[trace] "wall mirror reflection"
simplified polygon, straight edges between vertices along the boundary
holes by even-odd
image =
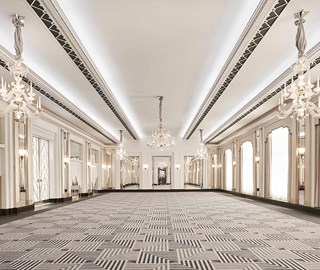
[[[192,157],[194,156],[185,156],[184,160],[185,166],[185,187],[186,189],[190,188],[194,189],[195,188],[202,188],[203,184],[204,168],[203,159]]]
[[[112,162],[112,158],[111,154],[106,154],[105,159],[106,165],[105,163],[105,168],[106,172],[105,173],[104,182],[102,184],[103,187],[107,188],[111,188],[112,184],[111,179],[111,173],[112,171],[111,166]]]
[[[72,196],[73,196],[77,197],[81,190],[80,190],[82,185],[83,175],[83,149],[82,144],[79,143],[71,140],[70,143],[70,170],[71,186],[71,190]]]
[[[91,149],[90,154],[90,164],[91,162],[90,171],[90,179],[91,184],[88,189],[92,188],[93,193],[97,192],[99,179],[99,151],[95,149]]]
[[[218,178],[218,155],[216,154],[214,154],[212,158],[212,162],[213,174],[213,188],[217,188],[219,187]]]
[[[162,189],[171,188],[172,167],[171,161],[172,162],[171,156],[153,156],[152,159],[152,170],[153,188],[158,188]]]
[[[298,192],[299,204],[304,205],[305,197],[305,126],[304,122],[298,122],[297,129],[297,158],[297,167],[298,187]]]
[[[193,172],[191,167],[192,161],[192,159],[195,157],[193,156],[184,156],[184,184],[185,188],[191,183],[192,175]]]
[[[17,122],[18,140],[18,144],[19,166],[19,193],[20,197],[18,200],[21,204],[18,206],[22,206],[27,205],[27,197],[28,197],[27,193],[29,192],[28,188],[27,165],[27,156],[28,158],[27,151],[27,140],[28,142],[27,133],[27,127],[25,123],[19,122],[18,124]]]
[[[140,181],[140,160],[139,156],[129,156],[125,159],[120,161],[120,181],[121,179],[120,185],[122,189],[139,189]]]

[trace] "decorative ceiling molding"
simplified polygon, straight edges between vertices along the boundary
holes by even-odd
[[[136,133],[116,100],[113,96],[107,84],[105,83],[92,63],[88,58],[84,52],[84,48],[80,44],[79,39],[77,39],[75,33],[71,31],[64,21],[61,17],[61,13],[57,12],[54,6],[56,16],[60,16],[59,21],[64,23],[65,27],[57,24],[49,14],[49,11],[44,8],[38,0],[25,0],[31,7],[61,46],[81,72],[114,114],[124,127],[129,133],[133,139],[137,139],[138,135]],[[47,7],[50,1],[45,2]],[[61,29],[65,30],[63,33]]]
[[[201,108],[195,117],[192,123],[184,136],[185,139],[189,139],[197,128],[207,115],[214,105],[219,99],[224,92],[248,59],[275,22],[290,1],[291,0],[278,0],[278,1],[271,10],[271,11],[266,17],[265,21],[261,25],[254,35],[253,39],[249,43],[246,48],[225,79],[214,95],[214,90],[218,84],[215,84],[209,94]],[[249,33],[248,28],[250,29],[253,25],[255,20],[254,19],[244,32]],[[226,66],[220,74],[221,77],[227,70]],[[239,42],[238,45],[234,51],[237,51],[241,48]],[[243,36],[239,39],[243,40]],[[260,14],[256,14],[256,18],[257,16]],[[203,109],[206,105],[207,107]],[[235,53],[231,53],[234,55]],[[228,64],[231,62],[230,60]]]
[[[216,133],[211,137],[207,138],[206,143],[210,143],[219,136],[226,131],[232,127],[247,116],[264,104],[277,94],[283,90],[285,84],[283,83],[273,91],[266,96],[250,108],[243,113],[233,121],[225,127]],[[320,64],[320,56],[316,57],[310,64],[310,70],[319,64]],[[279,76],[277,80],[279,80],[284,77],[287,77],[286,74],[292,74],[293,68],[293,64],[290,69],[289,67],[284,73]],[[313,50],[318,49],[320,52],[320,44],[318,44],[313,48],[311,49],[307,55],[309,57]],[[291,85],[291,78],[286,81],[287,86]],[[294,77],[293,75],[293,80],[296,80],[298,76],[296,74]],[[268,86],[267,89],[271,88],[272,87]]]
[[[49,99],[56,104],[75,117],[100,134],[111,142],[115,144],[117,144],[115,140],[106,135],[101,131],[73,110],[60,101],[49,93],[37,85],[33,82],[32,83],[33,88],[45,97]],[[8,70],[7,65],[7,64],[4,60],[0,58],[0,66],[1,66],[7,70]],[[23,80],[26,83],[30,84],[30,80],[29,79],[24,77]]]

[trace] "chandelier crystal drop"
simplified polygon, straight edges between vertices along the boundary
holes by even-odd
[[[30,118],[35,117],[39,117],[42,110],[41,102],[41,98],[39,95],[39,99],[37,102],[35,112],[28,108],[28,105],[32,105],[36,95],[33,91],[32,83],[30,83],[30,87],[26,89],[23,83],[22,84],[23,77],[26,77],[28,73],[28,69],[23,62],[22,56],[23,48],[22,33],[21,29],[24,25],[24,17],[20,16],[16,14],[12,16],[12,22],[15,26],[14,39],[14,46],[16,54],[14,62],[12,66],[8,65],[8,69],[10,73],[13,77],[14,81],[8,84],[4,80],[2,76],[1,81],[0,96],[3,101],[9,104],[4,110],[0,110],[0,117],[4,116],[6,113],[13,112],[16,121],[24,121],[28,117]]]
[[[166,130],[163,123],[163,117],[162,119],[163,111],[162,103],[163,101],[163,96],[159,96],[159,117],[160,123],[158,128],[152,132],[152,135],[147,144],[150,148],[157,149],[161,150],[162,151],[166,148],[170,148],[174,146],[175,144],[174,139],[172,136],[171,131]]]
[[[196,153],[195,158],[202,159],[207,159],[208,155],[207,148],[203,142],[202,135],[203,129],[198,130],[200,131],[200,144],[198,148]]]
[[[302,121],[310,115],[314,117],[320,117],[320,99],[319,76],[317,80],[317,88],[311,83],[311,79],[309,73],[310,67],[306,60],[305,50],[307,43],[303,24],[305,21],[304,16],[309,13],[303,10],[298,13],[295,13],[295,25],[297,26],[296,45],[298,52],[298,59],[295,65],[295,72],[297,78],[296,82],[293,77],[291,80],[290,88],[287,88],[287,83],[285,83],[283,92],[281,94],[278,107],[279,113],[279,118],[294,117],[299,121]],[[318,104],[313,103],[316,98],[318,103]],[[291,100],[293,104],[289,104]]]
[[[125,160],[127,157],[126,149],[124,147],[122,140],[122,132],[124,131],[120,130],[120,142],[116,151],[116,153],[117,157],[121,160]]]

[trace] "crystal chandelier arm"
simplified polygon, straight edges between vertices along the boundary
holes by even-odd
[[[309,102],[308,106],[308,110],[313,117],[320,117],[320,108],[315,105],[314,103],[310,102]]]
[[[293,104],[292,103],[288,110],[285,110],[284,108],[286,104],[282,105],[284,106],[279,106],[279,112],[278,117],[281,119],[283,119],[287,117],[292,114],[293,111],[295,107],[295,105]]]
[[[14,46],[16,54],[16,59],[20,59],[22,58],[23,48],[23,44],[21,27],[25,26],[24,25],[23,19],[25,18],[16,14],[13,16],[12,23],[13,23],[15,27],[14,38],[14,42],[15,42]]]

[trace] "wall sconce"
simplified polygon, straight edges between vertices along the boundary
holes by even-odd
[[[177,170],[180,169],[180,164],[176,164],[175,167]]]
[[[64,161],[65,164],[69,163],[69,158],[67,157],[65,157],[63,161]]]
[[[215,166],[213,163],[212,168],[216,168],[216,164]]]
[[[236,161],[233,161],[233,166],[236,166]]]
[[[258,164],[260,162],[260,158],[261,157],[257,156],[256,155],[255,160]]]
[[[297,152],[299,156],[303,156],[305,153],[305,148],[303,147],[299,147],[298,149],[297,147]]]
[[[18,153],[20,157],[26,156],[27,152],[27,150],[25,149],[20,149],[19,148]]]
[[[144,164],[143,167],[144,170],[147,170],[148,168],[148,164]]]
[[[219,168],[222,168],[222,164],[221,165],[220,163]]]
[[[111,169],[111,165],[107,165],[107,168],[110,169]]]
[[[102,164],[102,168],[105,169],[107,168],[107,165],[106,164]]]

